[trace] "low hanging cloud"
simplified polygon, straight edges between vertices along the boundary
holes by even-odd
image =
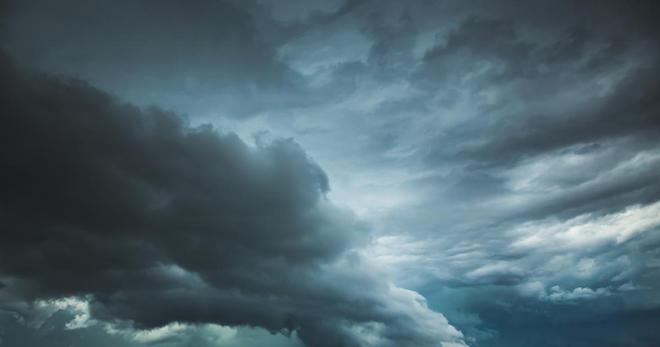
[[[78,326],[88,319],[111,322],[129,322],[137,329],[152,329],[173,324],[218,324],[228,326],[252,326],[286,334],[294,332],[308,346],[465,346],[461,335],[442,315],[429,309],[420,294],[391,285],[357,249],[367,241],[367,227],[348,212],[336,207],[324,197],[330,186],[324,173],[293,140],[276,140],[250,147],[233,134],[220,134],[209,126],[189,127],[180,116],[154,108],[145,110],[121,102],[81,81],[18,70],[7,58],[2,58],[2,131],[0,157],[3,163],[0,204],[3,231],[0,235],[0,306],[28,318],[33,302],[83,296],[90,315],[69,323]]]

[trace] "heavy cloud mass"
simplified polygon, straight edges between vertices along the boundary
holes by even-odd
[[[226,347],[269,346],[430,346],[517,347],[660,346],[660,137],[660,34],[658,1],[556,1],[224,0],[14,1],[0,1],[1,98],[0,127],[0,346]]]
[[[461,336],[441,315],[429,310],[420,294],[395,287],[374,275],[364,274],[369,264],[351,249],[365,240],[365,227],[348,212],[333,206],[324,196],[329,186],[324,172],[291,140],[261,141],[252,149],[233,134],[219,134],[209,126],[190,128],[179,116],[153,108],[145,110],[120,102],[81,81],[18,71],[6,60],[2,65],[3,136],[1,141],[3,169],[1,209],[4,230],[0,242],[0,274],[3,285],[2,303],[7,307],[28,309],[24,302],[72,297],[86,297],[92,318],[107,321],[126,321],[141,329],[152,329],[175,323],[214,323],[229,326],[252,326],[283,333],[295,332],[305,344],[317,346],[413,345],[422,346],[461,341]]]

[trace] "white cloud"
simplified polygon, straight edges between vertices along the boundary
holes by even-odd
[[[152,329],[147,330],[143,330],[137,331],[134,335],[134,340],[138,342],[145,343],[156,343],[175,336],[179,333],[186,329],[186,325],[179,323],[175,322],[164,326]]]
[[[610,289],[602,287],[595,290],[587,287],[578,287],[571,290],[563,290],[560,286],[556,285],[550,288],[549,293],[544,293],[541,295],[541,299],[555,302],[571,302],[579,300],[595,299],[596,298],[612,295]]]
[[[42,317],[49,317],[54,313],[60,310],[67,310],[75,315],[73,319],[65,324],[65,328],[69,330],[79,329],[88,327],[96,323],[90,316],[89,302],[86,298],[72,297],[67,297],[63,298],[46,300],[40,300],[36,302],[37,308],[45,313]]]
[[[556,250],[579,250],[585,247],[595,247],[610,244],[618,245],[624,243],[637,235],[648,231],[660,226],[660,201],[649,205],[636,205],[629,207],[624,210],[602,216],[595,216],[590,213],[584,214],[565,221],[559,221],[552,219],[539,222],[528,222],[515,229],[513,233],[518,236],[513,243],[513,248],[527,249],[550,248]]]

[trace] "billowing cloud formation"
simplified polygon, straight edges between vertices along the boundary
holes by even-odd
[[[307,157],[300,147],[290,140],[259,141],[252,149],[233,134],[219,134],[209,126],[190,128],[179,116],[153,108],[144,110],[120,102],[78,80],[24,72],[3,61],[1,86],[3,107],[0,157],[3,163],[0,205],[4,231],[0,237],[0,278],[3,284],[1,300],[6,308],[28,315],[24,302],[75,296],[88,298],[89,315],[76,316],[67,327],[82,327],[86,319],[132,322],[136,328],[151,329],[174,323],[214,323],[231,326],[253,326],[284,333],[294,332],[309,346],[437,346],[445,343],[463,345],[461,334],[448,324],[443,316],[430,310],[420,294],[391,285],[353,249],[365,239],[365,227],[349,213],[335,207],[325,198],[329,183],[323,171]]]

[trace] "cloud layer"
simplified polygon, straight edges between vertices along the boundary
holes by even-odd
[[[39,248],[26,256],[15,246],[6,257],[10,272],[40,279],[11,293],[38,295],[74,295],[64,282],[52,278],[38,265],[52,255],[62,256],[77,273],[60,272],[60,277],[96,274],[80,284],[91,290],[159,284],[176,287],[167,296],[187,290],[180,283],[241,291],[209,291],[196,302],[183,300],[171,315],[207,312],[203,321],[219,319],[205,310],[206,302],[227,303],[238,295],[246,310],[230,319],[248,321],[259,315],[260,325],[275,330],[316,322],[294,337],[316,346],[316,337],[345,336],[347,343],[397,344],[396,330],[421,342],[432,330],[445,337],[455,333],[425,327],[420,316],[444,327],[443,319],[425,307],[444,313],[471,346],[527,346],[660,345],[660,295],[658,205],[660,198],[660,37],[656,1],[415,1],[176,1],[124,1],[102,2],[22,2],[2,7],[2,46],[18,65],[51,73],[76,76],[136,106],[126,106],[68,80],[88,96],[68,96],[52,83],[23,82],[22,96],[29,84],[39,98],[6,96],[5,104],[21,106],[26,114],[37,115],[61,109],[71,110],[75,124],[31,117],[15,121],[3,150],[32,153],[21,172],[8,171],[19,185],[7,183],[7,222],[45,223],[49,234],[25,233],[24,244],[51,242],[50,234],[70,236],[92,227],[94,240],[75,239],[79,254]],[[156,305],[145,292],[119,296],[97,294],[89,309],[98,316],[129,318],[148,327],[164,324],[148,314]],[[79,260],[95,254],[108,266],[139,270],[118,282]],[[97,106],[103,122],[82,121]],[[170,113],[148,108],[151,103],[186,116],[186,122]],[[223,266],[216,274],[203,266],[209,259]],[[221,134],[199,125],[208,123],[237,135]],[[147,311],[130,312],[131,300],[144,304]],[[184,228],[187,235],[204,235],[197,241],[176,236]],[[53,167],[46,170],[26,167],[32,161]],[[79,214],[57,199],[73,199]],[[2,278],[3,288],[17,288],[18,282]],[[222,226],[223,233],[210,233],[208,226]],[[240,210],[247,219],[228,220]],[[330,298],[347,306],[321,304]],[[21,219],[17,212],[40,213]],[[36,179],[52,170],[53,179]],[[246,234],[230,230],[261,230]]]

